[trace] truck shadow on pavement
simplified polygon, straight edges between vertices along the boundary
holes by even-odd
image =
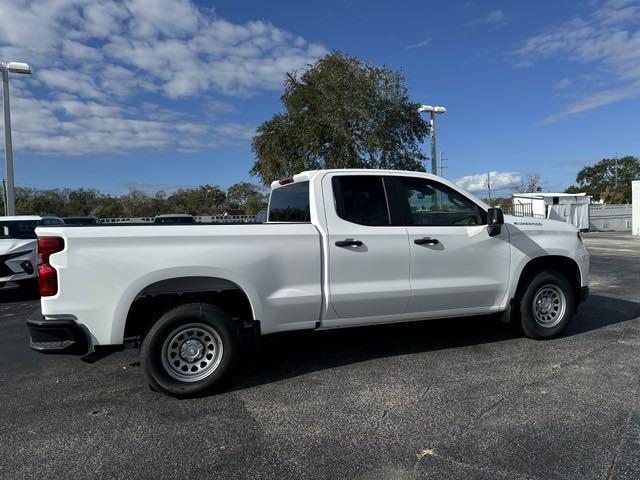
[[[26,286],[14,289],[5,291],[0,291],[0,304],[23,302],[28,301],[39,300],[40,296],[37,285],[24,285]]]
[[[264,337],[258,347],[246,349],[243,361],[228,390],[240,390],[329,369],[387,357],[392,357],[426,352],[492,344],[505,341],[517,341],[523,344],[536,345],[536,341],[525,338],[513,328],[504,324],[495,316],[487,316],[449,319],[313,332],[295,332]],[[622,323],[640,317],[640,303],[593,294],[581,308],[559,340],[568,342],[567,348],[571,348],[573,337]],[[372,376],[376,373],[377,367],[372,367]],[[544,349],[546,344],[543,340],[539,345]]]

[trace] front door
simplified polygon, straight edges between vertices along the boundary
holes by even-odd
[[[398,210],[408,231],[411,254],[411,278],[412,294],[408,309],[412,313],[448,314],[463,313],[466,309],[475,312],[488,311],[501,303],[507,290],[510,264],[510,247],[506,228],[502,228],[502,233],[493,237],[489,236],[486,221],[486,214],[477,204],[460,192],[436,180],[414,177],[392,176],[387,183],[394,192],[394,201],[402,203]]]

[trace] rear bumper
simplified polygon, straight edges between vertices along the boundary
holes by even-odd
[[[87,331],[71,319],[61,319],[59,320],[28,320],[27,322],[30,332],[30,348],[36,351],[43,353],[78,355],[84,355],[90,352],[91,346],[90,338]]]

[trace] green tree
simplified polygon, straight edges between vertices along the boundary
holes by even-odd
[[[631,182],[640,178],[640,160],[634,156],[626,156],[621,158],[605,158],[601,160],[594,165],[582,168],[578,173],[576,178],[577,186],[571,186],[566,190],[568,193],[585,192],[591,195],[596,200],[602,199],[606,201],[611,201],[629,203],[631,202]]]
[[[150,197],[145,192],[131,189],[128,193],[121,196],[120,200],[126,217],[143,217],[155,215]]]
[[[582,191],[578,186],[572,185],[565,189],[565,193],[569,193],[574,194],[579,193],[583,193],[583,189]]]
[[[167,213],[187,213],[193,215],[208,215],[220,213],[223,209],[226,198],[225,192],[217,186],[203,185],[196,188],[184,189],[175,190],[167,199],[168,207],[170,211]]]
[[[226,204],[230,207],[235,209],[240,208],[246,208],[247,201],[252,197],[260,194],[260,188],[256,185],[246,182],[239,182],[229,187],[226,192]]]
[[[67,200],[67,196],[63,190],[56,189],[40,190],[32,188],[20,187],[16,187],[16,211],[20,214],[25,215],[32,214],[36,215],[45,214],[61,215]]]
[[[95,210],[101,199],[102,195],[95,189],[81,189],[75,190],[65,189],[64,194],[66,201],[62,209],[58,214],[64,216],[86,216],[95,214]]]
[[[102,195],[97,206],[94,208],[93,213],[96,217],[103,218],[118,218],[126,216],[124,207],[120,198],[109,195]]]
[[[292,175],[301,171],[324,168],[384,168],[425,171],[422,162],[425,158],[421,150],[421,143],[429,132],[429,125],[417,111],[419,104],[409,100],[403,76],[384,67],[377,67],[339,52],[333,52],[320,59],[301,74],[289,73],[285,80],[285,90],[281,98],[284,110],[259,126],[252,147],[257,158],[250,172],[258,176],[265,185],[276,179]]]
[[[246,215],[256,215],[263,207],[266,202],[262,195],[257,194],[253,195],[246,200],[243,207]]]

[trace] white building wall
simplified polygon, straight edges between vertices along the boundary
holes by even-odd
[[[634,235],[640,236],[640,180],[632,181],[632,231]]]

